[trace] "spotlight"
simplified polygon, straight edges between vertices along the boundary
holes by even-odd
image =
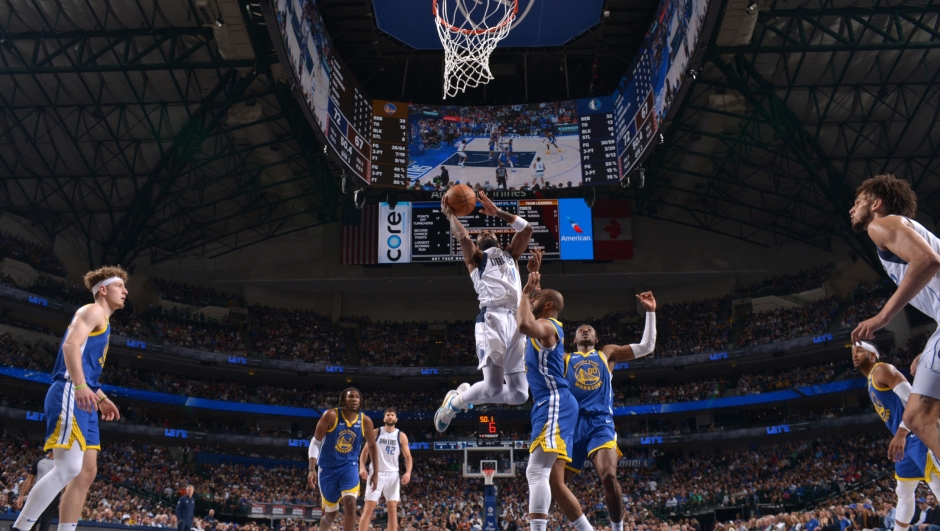
[[[690,75],[693,81],[697,79],[697,70],[693,70],[695,69],[691,70],[690,71]]]
[[[215,22],[216,27],[219,28],[223,27],[223,20],[221,16],[218,16]]]
[[[757,9],[758,5],[756,0],[749,0],[747,8],[750,11],[754,11]]]
[[[620,186],[623,188],[629,188],[631,184],[631,180],[629,175],[628,175],[623,179],[621,181]]]
[[[645,183],[645,169],[642,165],[637,168],[638,182],[638,188],[642,189],[644,187]]]
[[[354,192],[354,203],[357,209],[361,210],[365,206],[366,200],[366,189],[362,188],[358,189]]]
[[[660,133],[658,136],[658,141],[659,145],[663,145],[665,141],[664,139],[664,135]]]
[[[328,154],[328,147],[325,143],[323,146],[323,154],[326,155]]]

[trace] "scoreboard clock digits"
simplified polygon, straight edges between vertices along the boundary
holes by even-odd
[[[483,446],[497,446],[501,443],[498,419],[498,416],[494,414],[480,414],[478,417],[478,424],[477,435],[478,445]]]

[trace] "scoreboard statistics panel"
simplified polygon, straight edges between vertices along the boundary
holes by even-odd
[[[614,183],[619,180],[615,126],[615,117],[613,103],[611,96],[592,98],[585,98],[577,101],[578,109],[582,172],[582,181],[584,185],[600,185]]]
[[[375,186],[405,188],[409,183],[407,172],[407,149],[408,107],[407,103],[378,100],[374,100],[372,106],[371,163],[372,161],[370,183]]]
[[[342,161],[355,175],[366,183],[370,183],[372,157],[371,152],[371,145],[373,114],[373,103],[352,73],[335,53],[329,59],[330,65],[327,140]]]
[[[460,245],[451,233],[449,221],[441,211],[439,202],[411,202],[411,215],[412,239],[411,262],[431,262],[464,261]],[[527,200],[494,201],[496,206],[507,212],[521,216],[533,226],[533,233],[530,245],[544,248],[546,259],[560,259],[558,200],[526,199]],[[459,218],[474,240],[481,231],[486,229],[494,231],[502,247],[508,246],[516,231],[505,222],[497,218],[486,216],[478,211],[471,215]],[[523,255],[523,260],[528,258],[528,253]]]

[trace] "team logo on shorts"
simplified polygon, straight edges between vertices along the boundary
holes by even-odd
[[[591,391],[598,389],[601,385],[600,369],[594,360],[582,360],[574,365],[575,382],[577,387],[582,390]]]
[[[384,105],[383,109],[387,114],[392,115],[397,111],[397,107],[394,103],[388,102]]]
[[[352,451],[353,449],[356,438],[356,434],[350,430],[344,430],[338,434],[335,449],[341,453],[346,454]]]

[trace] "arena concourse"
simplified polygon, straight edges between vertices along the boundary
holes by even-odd
[[[926,483],[940,478],[937,464],[912,479],[895,476],[893,426],[910,451],[934,421],[923,384],[903,391],[936,351],[937,310],[927,295],[897,309],[867,337],[858,335],[896,304],[907,271],[940,271],[940,130],[940,3],[797,0],[436,0],[346,0],[10,1],[0,5],[0,531],[28,522],[52,479],[34,489],[41,462],[66,488],[41,521],[62,531],[175,529],[197,531],[940,531],[940,506]],[[544,518],[532,508],[538,467],[549,443],[532,423],[544,410],[528,371],[525,399],[466,399],[474,408],[453,407],[495,374],[511,395],[514,375],[496,362],[488,337],[497,313],[517,332],[527,328],[522,286],[539,277],[532,309],[561,292],[560,351],[535,337],[518,338],[532,359],[579,351],[575,332],[588,323],[602,345],[626,346],[593,381],[609,380],[612,441],[594,450],[617,451],[615,474],[591,457],[565,481],[587,521],[566,517],[567,503],[559,493]],[[383,493],[369,519],[368,481],[340,492],[336,505],[310,483],[311,456],[319,455],[318,432],[355,394],[361,395],[362,427],[342,416],[326,429],[338,449],[370,420],[379,430],[393,408],[413,467],[396,506]],[[471,77],[491,73],[479,86],[447,91],[460,75],[440,39],[492,38],[505,11],[509,30]],[[861,347],[897,369],[887,392],[853,358]],[[448,202],[465,185],[477,195],[479,212],[454,216]],[[919,258],[877,230],[894,221],[903,237],[920,237]],[[72,350],[101,372],[99,380],[76,385]],[[655,348],[646,353],[649,318],[640,295],[655,297]],[[912,480],[914,516],[906,523],[897,489]],[[624,510],[622,525],[608,506],[611,480],[620,488]],[[100,430],[79,419],[82,400],[95,401]],[[91,327],[88,314],[109,304],[127,294]],[[937,274],[923,274],[925,294],[940,286]],[[492,484],[482,478],[483,461],[499,469]],[[498,276],[507,301],[489,291]],[[89,493],[73,504],[84,480]],[[355,508],[353,529],[342,520]]]

